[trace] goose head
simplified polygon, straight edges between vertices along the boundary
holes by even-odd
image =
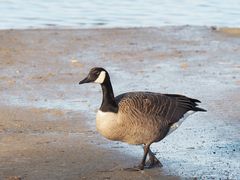
[[[103,68],[99,67],[95,67],[91,69],[86,78],[85,78],[78,83],[81,84],[93,82],[95,83],[102,84],[105,80],[107,75],[107,71]]]

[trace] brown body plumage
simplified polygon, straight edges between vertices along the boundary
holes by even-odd
[[[118,113],[105,113],[105,117],[100,115],[97,120],[97,127],[101,134],[102,134],[107,138],[113,140],[123,141],[132,144],[147,144],[153,142],[157,142],[164,138],[168,134],[169,130],[173,124],[179,121],[183,117],[186,112],[191,110],[196,111],[203,110],[195,106],[197,101],[198,102],[200,101],[183,96],[179,95],[172,95],[149,92],[130,92],[128,93],[122,94],[116,97],[115,100],[118,106]],[[100,127],[103,122],[111,119],[112,122],[108,121],[104,126],[104,128]],[[102,114],[104,112],[99,112]],[[107,132],[107,135],[104,133]]]
[[[109,75],[108,75],[107,71],[102,68],[93,68],[90,72],[87,78],[80,82],[80,84],[88,82],[96,82],[101,84],[103,92],[103,99],[102,104],[96,116],[96,126],[98,131],[105,137],[111,140],[122,141],[131,144],[144,144],[144,155],[142,161],[137,169],[144,169],[146,157],[149,153],[150,162],[150,166],[160,163],[151,151],[150,146],[152,143],[160,141],[169,133],[171,128],[176,129],[181,124],[181,120],[188,111],[207,111],[198,107],[199,100],[186,97],[187,96],[172,94],[164,94],[149,92],[131,92],[122,94],[116,97],[114,97]]]

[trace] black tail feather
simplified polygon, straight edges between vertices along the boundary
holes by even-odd
[[[176,100],[180,103],[182,107],[184,107],[189,110],[196,111],[200,111],[205,112],[208,111],[204,109],[196,106],[198,106],[198,103],[201,103],[201,101],[197,99],[187,97],[182,95],[176,94],[163,94],[169,97],[176,98]]]
[[[199,111],[206,112],[208,111],[202,108],[196,107],[195,108],[194,106],[193,111]]]
[[[197,99],[189,98],[192,102],[197,103],[201,103],[201,101]]]

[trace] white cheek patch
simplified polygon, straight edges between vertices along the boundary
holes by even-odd
[[[100,84],[104,82],[106,76],[106,72],[105,71],[101,71],[101,72],[98,77],[98,78],[93,82],[98,83]]]

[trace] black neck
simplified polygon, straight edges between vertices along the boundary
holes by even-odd
[[[103,94],[102,104],[101,105],[100,110],[104,112],[112,112],[117,113],[118,111],[118,105],[117,105],[115,100],[113,91],[112,86],[111,84],[109,75],[106,72],[106,77],[104,81],[101,85]]]

